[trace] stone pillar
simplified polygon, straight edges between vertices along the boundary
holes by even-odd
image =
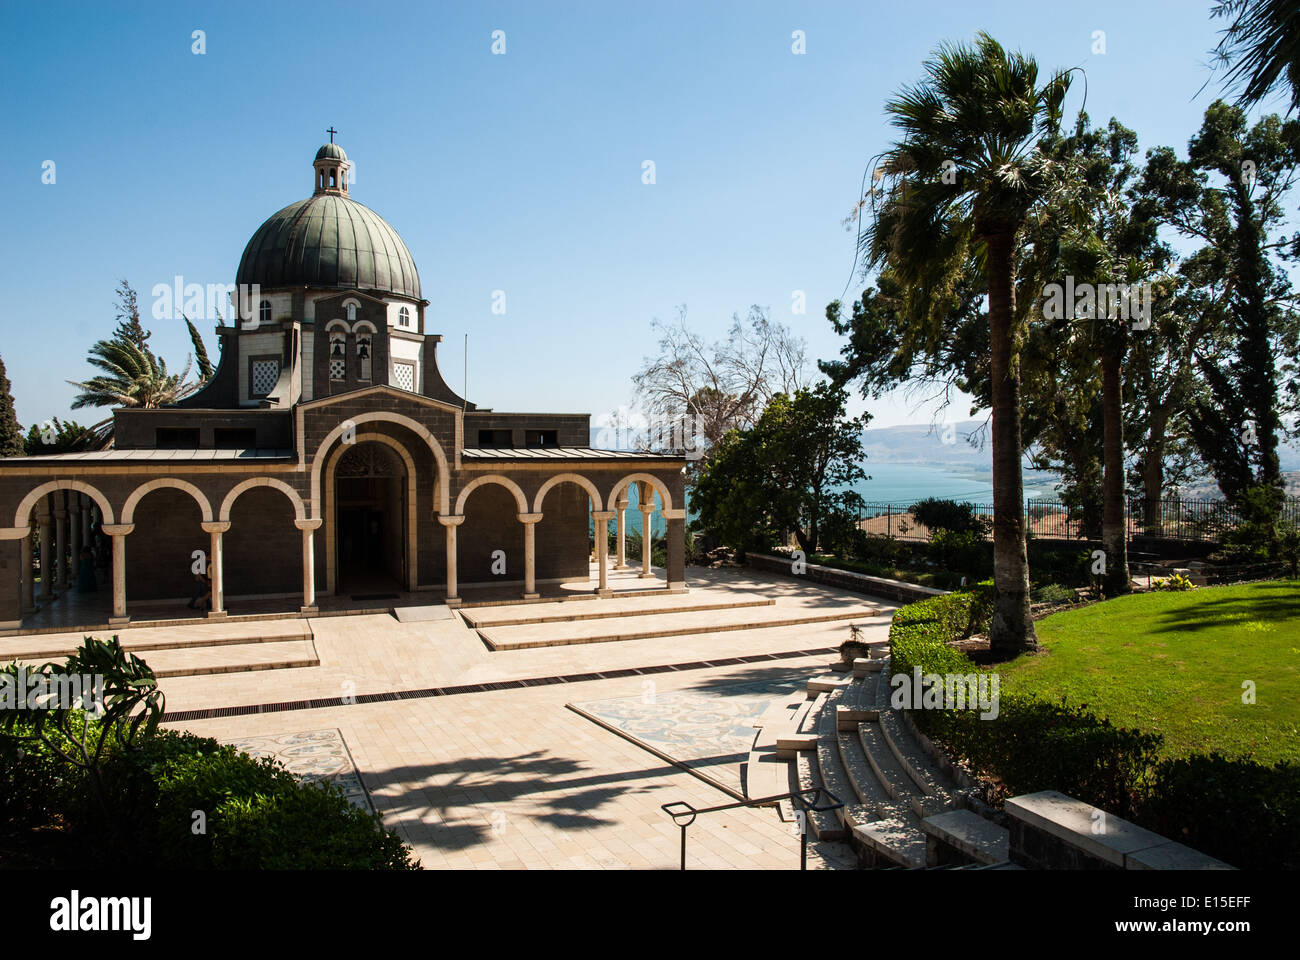
[[[211,608],[206,615],[211,618],[222,618],[227,615],[224,606],[224,565],[223,534],[229,530],[231,525],[229,521],[223,522],[202,522],[201,528],[210,534],[210,548],[207,565],[207,570],[211,583]]]
[[[71,586],[77,583],[80,564],[80,558],[82,539],[81,529],[82,525],[81,494],[75,491],[70,493],[69,514],[69,539],[68,560],[68,574],[67,581]]]
[[[626,561],[626,509],[629,502],[626,487],[616,501],[616,561],[615,570],[627,570],[629,566]]]
[[[685,509],[676,509],[663,511],[667,524],[666,543],[667,551],[667,584],[670,590],[685,590]]]
[[[89,497],[83,497],[81,505],[82,520],[81,524],[82,538],[81,547],[92,546],[91,528],[93,517],[92,503]]]
[[[611,592],[608,587],[608,523],[614,516],[614,511],[597,511],[592,513],[595,529],[595,537],[597,552],[598,586],[597,593],[601,596],[610,596]]]
[[[458,595],[457,570],[457,528],[465,519],[464,515],[438,516],[439,522],[444,526],[446,541],[446,605],[451,606],[459,606],[461,601]]]
[[[21,539],[20,552],[21,597],[20,610],[23,614],[33,613],[37,610],[34,588],[32,536],[29,527]]]
[[[53,587],[53,560],[55,553],[55,547],[53,541],[50,507],[48,498],[42,498],[37,508],[37,521],[39,529],[40,551],[40,568],[41,590],[38,598],[43,602],[48,603],[54,599],[55,595]]]
[[[18,531],[23,528],[8,528],[0,532],[0,584],[6,585],[0,588],[0,635],[19,631],[21,624],[21,593],[18,576],[22,550],[19,540]]]
[[[535,533],[536,525],[543,517],[543,513],[519,513],[516,518],[523,524],[524,532],[524,560],[525,574],[524,599],[539,599],[539,594],[536,589],[535,568]]]
[[[314,533],[321,525],[321,519],[295,520],[295,524],[302,532],[302,565],[303,603],[299,614],[308,615],[317,613],[314,572]]]
[[[654,576],[652,566],[652,520],[655,509],[653,501],[648,504],[643,501],[638,508],[642,516],[642,568],[638,578],[650,578]]]
[[[134,530],[134,524],[104,524],[101,528],[104,534],[112,538],[112,547],[113,614],[109,621],[112,626],[130,622],[126,612],[126,537]]]
[[[53,559],[54,559],[52,587],[58,591],[66,590],[68,582],[66,573],[67,567],[67,530],[68,512],[66,506],[65,492],[61,490],[53,492],[55,529]]]

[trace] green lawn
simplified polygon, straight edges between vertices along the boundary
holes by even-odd
[[[1153,593],[1124,597],[1047,617],[1035,625],[1046,653],[1022,657],[1000,668],[1002,692],[1025,691],[1053,701],[1064,695],[1073,703],[1084,703],[1119,726],[1164,734],[1164,756],[1178,756],[1214,750],[1231,757],[1247,756],[1269,764],[1281,759],[1300,760],[1300,581],[1289,580],[1196,589],[1180,593]],[[1243,704],[1243,681],[1255,681],[1255,705]]]

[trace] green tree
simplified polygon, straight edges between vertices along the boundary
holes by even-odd
[[[988,357],[991,386],[994,508],[995,602],[990,638],[994,653],[1007,658],[1037,645],[1029,607],[1029,579],[1023,498],[1019,360],[1014,347],[1022,333],[1016,302],[1017,241],[1031,210],[1045,200],[1058,176],[1051,157],[1040,148],[1040,140],[1056,136],[1070,77],[1059,71],[1041,84],[1034,59],[1006,51],[987,34],[979,34],[974,46],[944,44],[925,64],[926,80],[892,99],[885,107],[903,136],[887,150],[878,169],[882,199],[862,238],[867,269],[888,268],[904,289],[900,319],[922,331],[918,336],[938,340],[949,336],[943,322],[953,312],[963,276],[974,270],[984,274],[988,295]]]
[[[1280,262],[1296,242],[1293,237],[1269,238],[1285,226],[1284,199],[1293,183],[1300,158],[1300,122],[1268,116],[1248,128],[1243,110],[1218,100],[1207,109],[1201,129],[1189,142],[1187,161],[1181,161],[1167,147],[1152,152],[1143,188],[1160,217],[1186,237],[1206,245],[1188,261],[1182,275],[1202,285],[1196,302],[1221,330],[1229,348],[1221,353],[1208,349],[1215,341],[1198,343],[1193,351],[1197,372],[1206,389],[1193,400],[1189,427],[1192,439],[1226,497],[1248,513],[1247,522],[1274,530],[1285,492],[1278,453],[1284,408],[1280,388],[1283,373],[1300,344],[1300,321],[1289,279]]]
[[[1221,65],[1227,68],[1225,85],[1240,89],[1238,105],[1246,108],[1256,105],[1274,92],[1289,92],[1289,110],[1295,110],[1300,104],[1300,6],[1293,0],[1223,0],[1211,10],[1214,17],[1231,20],[1215,50]]]
[[[774,395],[751,430],[732,430],[718,442],[698,481],[692,503],[699,511],[699,523],[729,545],[742,550],[770,547],[792,532],[803,550],[810,554],[826,544],[826,530],[849,515],[855,520],[862,501],[852,486],[867,478],[860,465],[863,458],[861,434],[870,418],[868,413],[852,419],[845,415],[846,392],[837,386],[821,383],[812,388]]]
[[[22,456],[24,452],[24,445],[21,427],[17,419],[10,383],[2,359],[0,359],[0,457]]]
[[[99,448],[101,444],[101,437],[96,429],[83,426],[73,421],[64,422],[55,417],[40,425],[33,424],[29,430],[24,443],[24,453],[28,456],[37,456],[85,451]]]

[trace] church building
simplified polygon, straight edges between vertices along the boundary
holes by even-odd
[[[105,623],[129,623],[132,603],[183,606],[193,591],[196,558],[202,558],[212,582],[211,618],[239,612],[240,601],[277,599],[304,616],[318,612],[318,596],[428,595],[428,602],[469,603],[476,587],[506,587],[517,599],[534,599],[561,586],[609,595],[609,569],[638,567],[647,587],[685,590],[684,455],[594,449],[588,414],[500,412],[468,401],[451,390],[438,368],[438,336],[411,252],[390,224],[349,195],[349,159],[331,137],[312,162],[312,194],[271,215],[252,235],[237,266],[236,283],[260,290],[246,317],[218,327],[220,361],[207,384],[172,407],[114,410],[113,446],[103,451],[0,460],[0,634],[21,632],[24,620],[74,587],[84,547],[100,544],[111,572],[101,589]],[[656,507],[667,522],[666,579],[656,581],[647,540],[643,558],[623,557],[625,518],[633,484],[647,530]],[[596,570],[592,570],[591,521],[599,532],[617,521],[617,557],[608,557],[607,536],[595,536]],[[40,555],[39,585],[33,574],[33,553]]]

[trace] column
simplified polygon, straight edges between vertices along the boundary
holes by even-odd
[[[626,561],[626,509],[629,503],[626,487],[616,501],[616,570],[628,570],[628,565]]]
[[[89,497],[83,497],[81,505],[82,522],[81,524],[82,538],[81,547],[92,546],[91,527],[93,516],[92,505]]]
[[[112,538],[112,551],[113,614],[109,621],[113,626],[130,622],[126,612],[126,549],[125,538],[134,530],[134,524],[104,524],[101,528],[104,534]]]
[[[458,595],[457,570],[457,528],[465,519],[464,515],[438,516],[439,522],[444,526],[446,539],[446,597],[445,601],[448,606],[459,606],[461,601]]]
[[[528,514],[521,513],[516,516],[523,525],[524,533],[524,560],[525,574],[524,599],[539,599],[539,594],[536,589],[535,570],[535,533],[536,525],[544,515],[540,513],[532,513]]]
[[[22,580],[22,588],[20,608],[21,613],[26,614],[35,612],[37,608],[35,601],[33,566],[33,550],[31,532],[29,527],[21,539],[20,554],[20,569]]]
[[[61,490],[53,493],[54,503],[55,533],[53,557],[54,562],[52,587],[60,591],[66,590],[68,582],[66,573],[67,561],[67,528],[68,512],[66,507],[65,492]]]
[[[318,613],[318,609],[316,605],[314,571],[314,532],[321,526],[321,519],[294,520],[296,525],[302,532],[302,567],[303,601],[300,613],[305,615]]]
[[[207,570],[211,583],[211,608],[206,615],[211,618],[222,618],[226,616],[224,608],[224,565],[223,534],[230,529],[230,521],[223,522],[202,522],[201,528],[210,534],[210,547],[207,565]]]
[[[641,498],[638,508],[642,516],[642,569],[638,576],[640,578],[650,578],[654,576],[652,568],[652,519],[655,509],[653,489],[648,489],[648,485],[642,484],[641,489]]]
[[[614,511],[597,511],[592,514],[595,524],[595,538],[597,551],[598,585],[597,593],[601,596],[610,596],[611,592],[608,587],[608,523],[614,516]]]
[[[74,491],[69,494],[69,530],[68,573],[67,582],[71,585],[76,584],[79,572],[82,536],[81,531],[82,518],[81,503],[82,495],[78,492]]]
[[[675,509],[663,511],[667,524],[666,544],[667,550],[667,584],[669,589],[685,591],[685,509]]]
[[[39,529],[41,590],[38,598],[46,604],[55,598],[53,586],[53,559],[55,551],[53,540],[50,507],[48,498],[42,498],[37,508],[37,521]]]

